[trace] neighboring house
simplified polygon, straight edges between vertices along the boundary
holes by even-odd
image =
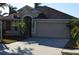
[[[70,37],[70,33],[69,29],[66,25],[66,23],[73,19],[73,18],[77,18],[75,17],[74,17],[65,13],[59,11],[49,7],[45,6],[41,6],[37,8],[36,9],[28,6],[24,6],[24,7],[20,9],[16,12],[19,12],[17,14],[13,14],[9,16],[1,18],[5,20],[3,21],[7,20],[10,22],[5,23],[3,24],[5,24],[4,27],[4,28],[8,28],[9,31],[9,28],[15,31],[14,28],[17,28],[10,25],[10,24],[14,24],[14,22],[13,21],[16,20],[21,20],[26,19],[24,20],[28,21],[28,27],[29,25],[28,30],[29,36],[36,37],[47,37],[56,38],[60,38],[69,39]],[[13,22],[13,23],[11,23],[11,20]],[[8,25],[10,26],[7,26]]]

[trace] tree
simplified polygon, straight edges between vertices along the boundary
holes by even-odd
[[[0,3],[0,8],[1,6],[4,10],[7,5],[8,7],[8,4],[6,3]],[[3,15],[1,9],[0,12],[0,16],[4,16],[5,15],[9,13],[3,13]]]
[[[0,8],[1,6],[4,10],[6,6],[9,7],[9,15],[13,13],[16,13],[16,9],[18,8],[12,6],[12,5],[5,3],[0,3]]]
[[[67,26],[70,28],[71,32],[70,30],[72,40],[75,46],[79,48],[79,19],[72,19],[68,24],[67,22]]]
[[[8,5],[9,9],[9,15],[17,12],[16,10],[17,8],[11,5]]]
[[[42,3],[34,3],[35,8],[36,8]]]
[[[0,12],[0,16],[5,16],[7,14],[9,13],[3,13],[3,15],[1,9]]]
[[[0,9],[0,17],[2,12]]]
[[[0,3],[0,8],[1,6],[4,10],[5,8],[5,6],[9,5],[5,3]]]

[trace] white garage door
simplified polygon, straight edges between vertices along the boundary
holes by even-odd
[[[60,23],[52,22],[37,22],[36,25],[36,36],[43,37],[47,37],[60,38],[70,38],[69,34],[69,30],[68,27],[66,27],[64,23]]]

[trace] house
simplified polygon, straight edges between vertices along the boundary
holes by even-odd
[[[70,37],[70,31],[68,27],[67,28],[66,23],[70,21],[74,18],[75,18],[77,17],[72,16],[57,10],[46,6],[41,6],[35,9],[41,12],[43,12],[37,16],[37,17],[33,19],[33,28],[32,35],[36,37],[49,37],[56,38],[65,39],[69,39]],[[41,14],[42,14],[42,15],[41,16]]]
[[[37,8],[33,8],[26,5],[27,6],[25,6],[17,11],[19,13],[12,14],[9,16],[1,18],[3,21],[4,19],[4,26],[3,27],[7,29],[4,29],[8,31],[6,32],[10,32],[11,29],[11,33],[12,32],[20,34],[18,31],[20,30],[16,29],[15,30],[16,26],[14,25],[11,26],[11,24],[14,24],[17,19],[17,21],[20,20],[25,20],[23,21],[27,22],[28,26],[27,25],[28,29],[27,28],[28,31],[27,32],[29,37],[32,37],[30,36],[35,37],[47,37],[54,38],[69,39],[70,37],[70,33],[69,29],[66,25],[66,23],[70,21],[74,18],[77,18],[73,16],[67,14],[54,9],[46,6],[41,6]]]

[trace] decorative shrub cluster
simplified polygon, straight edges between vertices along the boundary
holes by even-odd
[[[18,21],[17,20],[16,25],[23,34],[26,30],[27,32],[26,28],[27,29],[26,23],[23,21]]]

